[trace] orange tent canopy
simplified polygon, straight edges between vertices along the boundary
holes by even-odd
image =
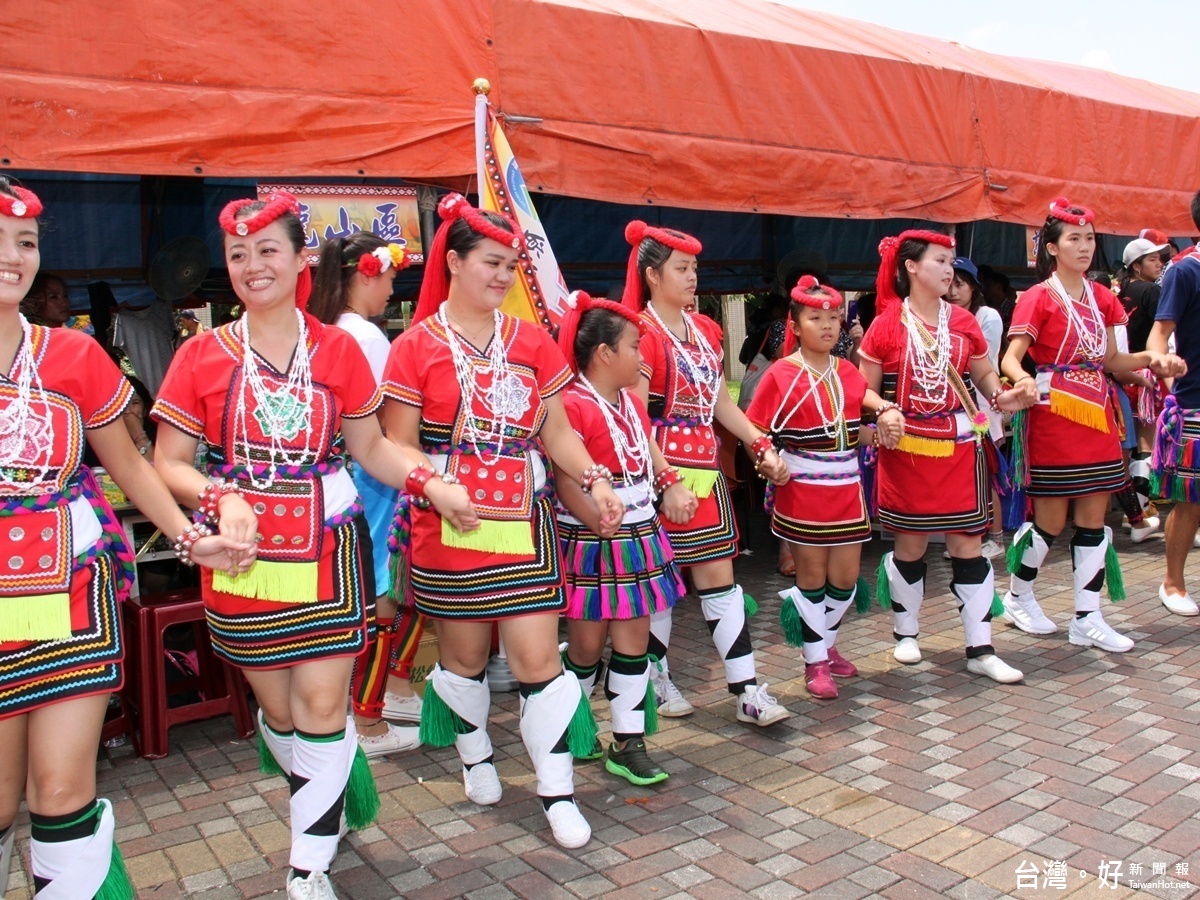
[[[0,123],[0,166],[22,169],[217,176],[401,177],[440,183],[459,182],[475,172],[470,84],[479,75],[491,79],[493,104],[508,116],[508,133],[531,191],[620,202],[822,217],[913,217],[953,223],[992,218],[1029,224],[1042,222],[1049,200],[1060,193],[1096,208],[1101,231],[1127,234],[1149,225],[1178,234],[1193,231],[1187,206],[1200,181],[1200,95],[1084,68],[984,54],[955,44],[757,0],[461,0],[442,3],[360,5],[359,16],[289,0],[260,5],[194,0],[185,5],[112,0],[103,8],[77,0],[14,4],[0,23],[0,88],[7,99]]]

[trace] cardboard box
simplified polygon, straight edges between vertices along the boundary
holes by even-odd
[[[414,690],[417,694],[423,697],[426,679],[439,659],[439,651],[437,638],[431,623],[427,623],[426,630],[421,638],[413,664],[411,676],[411,683]]]

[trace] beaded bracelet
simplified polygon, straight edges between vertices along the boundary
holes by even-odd
[[[611,484],[613,476],[611,471],[608,467],[597,463],[584,470],[580,479],[580,486],[584,493],[591,493],[596,483],[602,481],[606,481]]]
[[[222,498],[229,494],[242,495],[242,490],[235,481],[227,480],[220,482],[209,482],[198,494],[199,503],[198,512],[205,521],[215,525],[219,519],[218,507]]]
[[[193,548],[196,542],[203,538],[213,534],[212,529],[206,523],[193,524],[176,538],[173,545],[173,549],[181,563],[189,567],[196,565],[191,557]]]
[[[876,408],[875,413],[876,420],[885,412],[892,409],[903,412],[900,406],[896,403],[889,401],[884,401],[880,406]]]
[[[750,451],[755,460],[755,466],[760,465],[767,452],[775,448],[769,435],[761,435],[750,444]]]
[[[660,496],[670,487],[674,485],[682,482],[682,476],[678,468],[672,466],[668,466],[661,471],[655,476],[653,486],[655,493]]]
[[[412,497],[414,505],[420,509],[430,509],[431,503],[425,493],[427,484],[432,478],[442,478],[436,471],[425,466],[421,465],[412,469],[407,476],[405,482],[405,492]]]
[[[998,401],[1002,394],[1009,390],[1003,384],[997,388],[988,399],[989,404],[993,410],[998,410]]]

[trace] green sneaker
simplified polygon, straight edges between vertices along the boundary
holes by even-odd
[[[615,743],[609,746],[605,767],[608,772],[624,778],[634,785],[645,786],[668,780],[669,774],[654,763],[647,754],[644,741],[640,740],[634,741],[630,740],[623,750],[618,750]]]
[[[594,741],[593,747],[585,754],[575,756],[574,758],[579,761],[593,761],[599,759],[604,756],[604,749],[598,737]]]

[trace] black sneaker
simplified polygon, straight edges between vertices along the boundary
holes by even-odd
[[[629,740],[623,750],[619,750],[615,743],[609,746],[605,767],[608,772],[624,778],[634,785],[643,786],[654,784],[667,780],[669,775],[649,758],[643,740]]]
[[[587,753],[575,756],[574,758],[579,761],[592,761],[597,760],[604,756],[604,749],[598,737],[594,741],[593,747]]]

